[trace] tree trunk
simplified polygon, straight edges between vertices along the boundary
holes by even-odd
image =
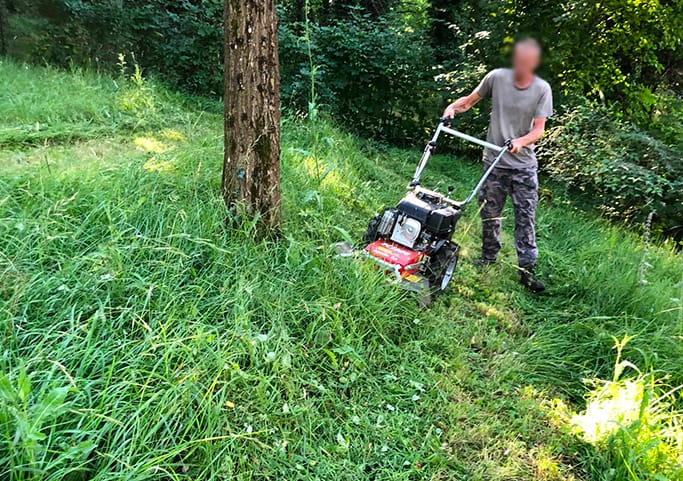
[[[225,36],[225,93],[224,97],[225,141],[225,151],[222,182],[222,193],[229,211],[231,221],[243,216],[258,217],[257,234],[261,238],[277,233],[280,223],[280,79],[279,75],[277,19],[273,0],[226,0],[224,16]]]

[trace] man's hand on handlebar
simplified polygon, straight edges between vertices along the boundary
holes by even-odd
[[[461,114],[466,112],[472,108],[475,104],[481,100],[481,96],[477,92],[472,92],[470,95],[460,98],[454,102],[449,105],[445,110],[443,115],[444,117],[453,118],[457,114]]]
[[[509,152],[512,153],[518,153],[525,147],[525,143],[520,139],[512,139],[510,142]]]

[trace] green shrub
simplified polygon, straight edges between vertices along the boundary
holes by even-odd
[[[192,93],[215,96],[222,94],[222,0],[187,1],[151,0],[136,3],[130,0],[74,1],[55,2],[17,2],[9,17],[10,54],[31,62],[47,62],[58,66],[89,65],[108,71],[122,70],[119,55],[134,56],[135,63],[142,66],[146,74],[153,74],[171,86]],[[351,12],[342,19],[326,24],[311,23],[310,36],[316,78],[317,100],[329,112],[359,132],[389,140],[412,143],[427,120],[437,117],[442,104],[434,80],[433,53],[424,32],[408,30],[399,18],[380,19]],[[311,88],[311,68],[304,26],[300,23],[283,21],[280,26],[282,93],[285,107],[295,110],[306,110]]]
[[[423,138],[420,129],[438,117],[441,101],[435,87],[431,48],[419,32],[400,31],[390,19],[379,20],[366,16],[355,15],[351,19],[337,21],[329,25],[310,24],[313,59],[317,81],[317,100],[332,114],[358,132],[391,141],[412,143]],[[298,24],[283,24],[281,28],[281,44],[283,95],[285,105],[303,110],[310,97],[310,69],[304,29]]]
[[[223,2],[219,0],[184,1],[152,0],[141,2],[129,0],[75,1],[34,1],[18,0],[10,11],[8,19],[8,47],[11,55],[36,63],[47,62],[58,66],[87,65],[111,71],[118,67],[119,54],[134,55],[147,72],[156,74],[171,86],[192,93],[215,95],[222,93],[222,20]]]
[[[543,141],[540,153],[543,167],[553,179],[565,184],[571,189],[586,193],[589,203],[599,208],[603,213],[612,218],[641,221],[651,212],[655,214],[655,224],[670,234],[681,234],[681,204],[683,200],[683,166],[681,162],[680,147],[668,145],[651,134],[625,121],[616,120],[607,108],[598,105],[584,103],[560,115],[555,121],[556,126]]]

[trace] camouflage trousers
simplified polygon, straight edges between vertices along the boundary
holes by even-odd
[[[492,260],[496,258],[501,248],[499,239],[501,228],[503,210],[508,194],[511,198],[515,217],[514,232],[515,245],[520,267],[527,268],[535,265],[538,255],[535,228],[535,215],[538,202],[538,181],[536,169],[507,169],[495,168],[483,186],[479,195],[480,211],[482,222],[482,258]]]

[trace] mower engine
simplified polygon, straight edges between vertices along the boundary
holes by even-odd
[[[374,261],[390,270],[398,280],[405,281],[418,287],[427,284],[444,290],[450,280],[457,263],[459,247],[451,241],[456,224],[461,214],[461,210],[443,195],[417,186],[399,202],[398,207],[386,209],[371,221],[365,236],[367,244],[365,251]]]

